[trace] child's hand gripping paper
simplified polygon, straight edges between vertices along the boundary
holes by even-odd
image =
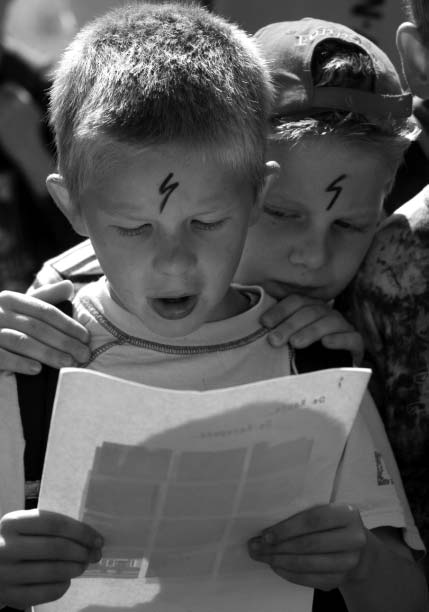
[[[410,551],[403,541],[399,530],[385,527],[369,530],[363,524],[359,510],[351,505],[331,503],[310,508],[266,529],[258,536],[249,540],[249,553],[253,560],[268,564],[274,572],[287,581],[301,585],[326,591],[339,588],[349,611],[382,612],[422,611],[427,609],[428,595],[422,570],[414,560]],[[379,606],[384,596],[384,607]],[[403,588],[405,583],[409,591]]]
[[[89,563],[97,562],[101,557],[102,538],[92,527],[59,513],[36,510],[18,511],[4,515],[0,521],[0,604],[23,608],[58,599],[66,592],[70,585],[70,581],[84,572]]]
[[[282,522],[277,524],[266,530],[249,542],[249,553],[254,560],[266,563],[281,577],[291,582],[305,586],[326,590],[337,588],[348,580],[358,580],[366,565],[368,530],[364,527],[358,510],[343,504],[329,504],[314,507],[299,513]]]

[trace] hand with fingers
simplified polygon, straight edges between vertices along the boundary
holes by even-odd
[[[37,289],[31,295],[8,291],[0,291],[0,370],[26,374],[37,374],[43,364],[58,368],[83,363],[88,360],[90,353],[87,343],[89,339],[87,329],[56,308],[53,304],[59,303],[71,297],[74,288],[69,280]]]
[[[350,506],[341,504],[329,504],[314,507],[299,513],[265,530],[258,536],[249,541],[249,553],[253,560],[268,564],[279,576],[294,583],[327,591],[341,586],[348,581],[359,581],[368,566],[369,547],[368,545],[370,532],[364,527],[358,510]]]
[[[90,526],[61,514],[36,509],[12,512],[3,516],[0,522],[0,604],[23,608],[59,599],[69,588],[71,579],[82,574],[90,562],[97,562],[101,557],[102,537]]]
[[[269,565],[276,574],[289,582],[326,591],[339,588],[344,599],[347,609],[353,612],[422,612],[428,610],[429,596],[425,576],[420,566],[405,543],[400,529],[382,526],[369,530],[364,526],[358,509],[348,504],[332,503],[310,508],[268,528],[248,542],[249,553],[252,559]]]
[[[295,348],[304,348],[320,340],[325,347],[331,349],[347,350],[352,353],[354,362],[357,366],[362,361],[364,350],[362,337],[346,319],[340,313],[325,302],[319,299],[297,294],[288,296],[266,311],[262,317],[261,322],[264,326],[271,330],[268,336],[268,341],[274,346],[282,346],[288,342]]]

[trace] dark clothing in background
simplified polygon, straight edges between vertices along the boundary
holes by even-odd
[[[20,291],[25,291],[30,283],[41,262],[47,255],[53,238],[50,234],[46,225],[41,218],[38,202],[24,175],[16,165],[0,147],[0,289],[6,289]]]
[[[414,141],[406,152],[404,157],[404,161],[399,168],[392,191],[386,199],[384,203],[384,209],[389,215],[402,205],[410,200],[426,186],[429,182],[429,161],[418,141]]]
[[[8,289],[22,292],[27,289],[44,260],[79,242],[81,238],[72,230],[67,221],[46,192],[46,196],[36,195],[23,171],[2,146],[0,133],[0,290]],[[8,84],[17,85],[30,94],[35,105],[40,109],[41,117],[40,133],[41,145],[46,147],[52,157],[54,148],[52,136],[46,121],[49,82],[44,75],[17,55],[5,50],[0,56],[0,88]]]

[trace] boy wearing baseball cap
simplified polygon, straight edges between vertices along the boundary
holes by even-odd
[[[271,24],[258,31],[255,37],[269,65],[276,92],[268,156],[279,163],[281,171],[278,179],[268,192],[259,222],[249,229],[244,252],[237,274],[241,282],[260,282],[266,291],[281,301],[271,314],[273,323],[290,316],[276,331],[287,336],[292,320],[300,320],[303,335],[308,330],[307,319],[314,316],[315,310],[338,297],[353,278],[372,240],[382,213],[383,201],[389,190],[410,138],[417,131],[411,119],[411,95],[403,92],[398,74],[385,54],[374,44],[342,25],[313,19]],[[255,548],[250,549],[255,559],[270,564],[278,574],[290,580],[328,590],[338,585],[349,610],[354,609],[356,602],[347,585],[336,578],[341,547],[331,548],[332,538],[341,540],[343,525],[340,518],[335,527],[323,518],[323,510],[319,509],[315,522],[310,528],[301,515],[275,526],[255,541]],[[370,481],[358,491],[355,476],[350,481],[347,499],[351,507],[359,507],[361,520],[372,533],[381,533],[393,538],[387,545],[395,547],[399,524],[390,512],[371,502],[363,502],[372,486]],[[356,609],[381,610],[379,594],[374,588],[372,601],[357,605]],[[399,601],[396,586],[392,586],[389,597],[383,603],[386,610],[393,610]],[[324,604],[329,611],[345,609],[339,598],[329,594]],[[367,420],[373,438],[377,437],[380,423],[373,414]],[[387,493],[386,479],[378,478],[374,469],[374,483],[380,494]],[[407,609],[420,609],[416,599]],[[399,475],[392,476],[401,491]],[[410,548],[418,549],[411,542],[403,531]],[[354,464],[363,466],[363,455]],[[323,600],[319,592],[316,600],[320,606]],[[345,482],[340,476],[339,485],[341,490]],[[383,447],[383,458],[390,455]]]

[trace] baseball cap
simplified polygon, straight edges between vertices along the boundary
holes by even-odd
[[[397,71],[388,57],[377,45],[344,25],[312,18],[305,18],[297,21],[287,21],[270,24],[257,31],[254,37],[262,53],[267,60],[276,91],[274,106],[276,115],[301,116],[315,111],[342,110],[361,114],[367,117],[401,119],[408,117],[412,114],[412,94],[404,92]],[[315,49],[320,43],[329,40],[336,40],[352,44],[366,52],[372,62],[375,75],[373,92],[343,87],[316,87],[313,82],[312,73],[312,60]]]

